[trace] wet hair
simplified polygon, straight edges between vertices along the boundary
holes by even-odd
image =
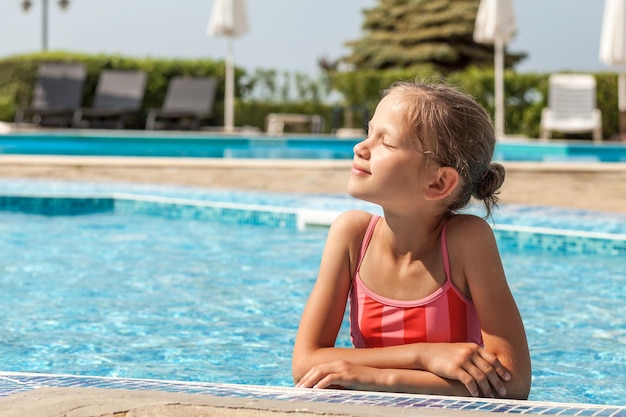
[[[501,164],[491,162],[496,142],[494,130],[490,117],[483,107],[467,94],[450,85],[415,82],[397,82],[385,91],[383,95],[398,95],[403,102],[406,112],[406,122],[416,147],[426,155],[428,163],[433,163],[437,166],[454,168],[460,175],[460,190],[448,208],[451,211],[456,211],[468,205],[472,197],[483,202],[486,210],[486,217],[490,216],[493,208],[497,206],[499,190],[504,181],[505,171]]]

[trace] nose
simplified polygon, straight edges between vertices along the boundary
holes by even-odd
[[[353,151],[355,155],[363,159],[367,159],[369,156],[369,149],[367,145],[367,139],[364,140],[360,142],[359,142],[353,147]]]

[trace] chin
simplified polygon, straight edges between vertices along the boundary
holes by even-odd
[[[369,202],[376,204],[376,203],[372,197],[367,193],[362,190],[359,190],[359,187],[352,186],[348,183],[347,190],[348,194],[352,197],[361,200]]]
[[[347,185],[347,193],[351,196],[355,198],[361,198],[358,191],[358,187],[356,187],[350,180]]]

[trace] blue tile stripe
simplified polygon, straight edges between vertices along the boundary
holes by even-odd
[[[535,227],[499,225],[494,227],[494,232],[500,247],[524,251],[531,251],[554,252],[568,254],[593,254],[613,256],[626,254],[626,235],[587,232],[583,231],[570,231]]]
[[[115,212],[150,215],[169,218],[211,221],[227,224],[241,224],[293,229],[298,226],[297,211],[267,206],[255,206],[230,203],[208,202],[202,202],[181,199],[115,196]]]
[[[90,197],[69,197],[47,196],[28,196],[0,195],[0,210],[45,215],[76,215],[112,211],[114,207],[114,198]]]
[[[145,390],[191,394],[201,394],[220,397],[316,403],[324,403],[361,406],[368,405],[397,408],[422,408],[522,414],[626,417],[626,407],[583,404],[535,402],[531,401],[497,400],[368,392],[299,389],[282,387],[205,383],[197,382],[164,381],[143,379],[58,375],[10,372],[0,372],[0,398],[44,387],[61,388],[91,388]]]
[[[189,219],[220,222],[226,224],[242,224],[293,229],[298,228],[298,211],[294,209],[285,209],[277,207],[245,205],[241,204],[186,200],[182,199],[138,196],[131,196],[120,195],[105,197],[83,197],[0,195],[0,211],[7,211],[54,216],[59,215],[76,215],[91,214],[101,212],[113,212],[125,214],[140,214],[179,219]]]
[[[226,224],[244,224],[277,228],[300,229],[311,226],[328,226],[337,213],[331,211],[299,209],[292,207],[231,203],[170,197],[127,194],[114,194],[101,196],[0,195],[0,211],[7,211],[46,215],[78,215],[105,212],[112,212],[126,214],[139,214],[170,218],[220,222]],[[495,225],[494,232],[502,249],[551,252],[569,254],[593,254],[613,256],[626,255],[626,235],[607,233],[600,233],[511,225]]]

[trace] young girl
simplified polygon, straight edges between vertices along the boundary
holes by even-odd
[[[368,137],[354,147],[354,160],[348,185],[349,195],[380,205],[385,217],[358,211],[343,213],[331,226],[316,282],[303,313],[293,352],[293,375],[297,387],[322,388],[338,387],[352,389],[432,394],[527,398],[530,389],[531,365],[523,323],[507,283],[493,233],[487,222],[477,216],[455,213],[468,204],[472,196],[484,202],[488,217],[497,200],[495,193],[504,181],[504,167],[491,161],[495,145],[494,133],[488,114],[472,98],[448,86],[416,83],[399,83],[390,88],[378,105],[369,126]],[[356,350],[334,347],[344,314],[349,299],[351,337]]]

